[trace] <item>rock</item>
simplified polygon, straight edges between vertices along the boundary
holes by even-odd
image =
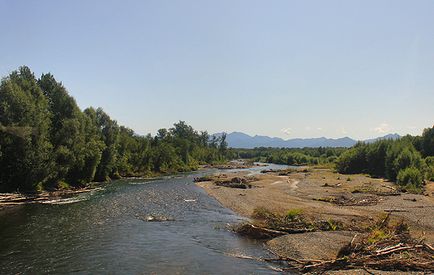
[[[160,216],[149,215],[145,217],[144,220],[150,222],[159,222],[170,221],[174,221],[174,219],[170,217]]]
[[[310,232],[306,233],[285,235],[268,241],[267,244],[273,252],[282,257],[289,257],[297,259],[331,260],[337,258],[339,252],[347,246],[351,241],[355,234],[354,232],[344,231],[329,231],[325,232]]]

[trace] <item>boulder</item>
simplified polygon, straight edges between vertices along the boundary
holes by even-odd
[[[331,260],[337,258],[340,251],[346,247],[352,240],[355,234],[354,232],[344,231],[328,231],[324,232],[310,232],[298,234],[291,234],[278,237],[267,242],[267,244],[273,252],[280,256],[285,258],[288,257],[298,259]]]

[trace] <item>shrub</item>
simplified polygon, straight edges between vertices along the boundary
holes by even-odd
[[[426,179],[430,181],[434,181],[434,157],[432,156],[425,158],[426,168]]]
[[[387,151],[386,160],[386,174],[387,178],[393,181],[397,180],[398,173],[402,170],[408,167],[415,167],[421,169],[423,165],[422,160],[420,153],[416,150],[412,144],[407,142],[405,141],[398,141],[392,144],[391,148]]]
[[[422,172],[418,169],[414,167],[409,167],[399,171],[397,178],[397,184],[401,186],[408,190],[409,189],[420,189],[423,185],[424,184]]]

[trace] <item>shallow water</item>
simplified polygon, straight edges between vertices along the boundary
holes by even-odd
[[[267,256],[262,243],[244,238],[230,232],[226,228],[227,223],[241,222],[242,218],[222,206],[193,183],[193,178],[212,172],[205,171],[148,181],[140,180],[120,180],[109,184],[102,190],[77,196],[66,201],[54,201],[49,204],[31,204],[0,211],[0,274],[9,274],[75,273],[82,274],[258,274],[273,274],[267,263],[235,258],[227,254],[240,254],[258,256]],[[171,217],[175,221],[159,222],[145,222],[147,215]],[[266,167],[256,167],[249,169],[253,174],[263,169],[278,169],[284,166],[271,165]]]

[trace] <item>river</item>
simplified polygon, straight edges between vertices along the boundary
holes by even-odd
[[[227,224],[239,222],[243,219],[230,210],[225,208],[193,183],[193,178],[215,172],[215,169],[150,180],[118,180],[106,185],[102,190],[79,195],[71,199],[60,201],[54,201],[49,204],[29,204],[0,211],[0,274],[63,274],[67,273],[84,274],[269,274],[273,272],[266,263],[232,257],[228,254],[240,254],[258,256],[266,256],[267,252],[260,241],[254,241],[238,236],[226,229]],[[146,217],[150,215],[172,217],[174,221],[158,222],[147,222]],[[262,169],[278,169],[284,166],[268,165],[269,166],[250,168],[252,174],[257,173]]]

